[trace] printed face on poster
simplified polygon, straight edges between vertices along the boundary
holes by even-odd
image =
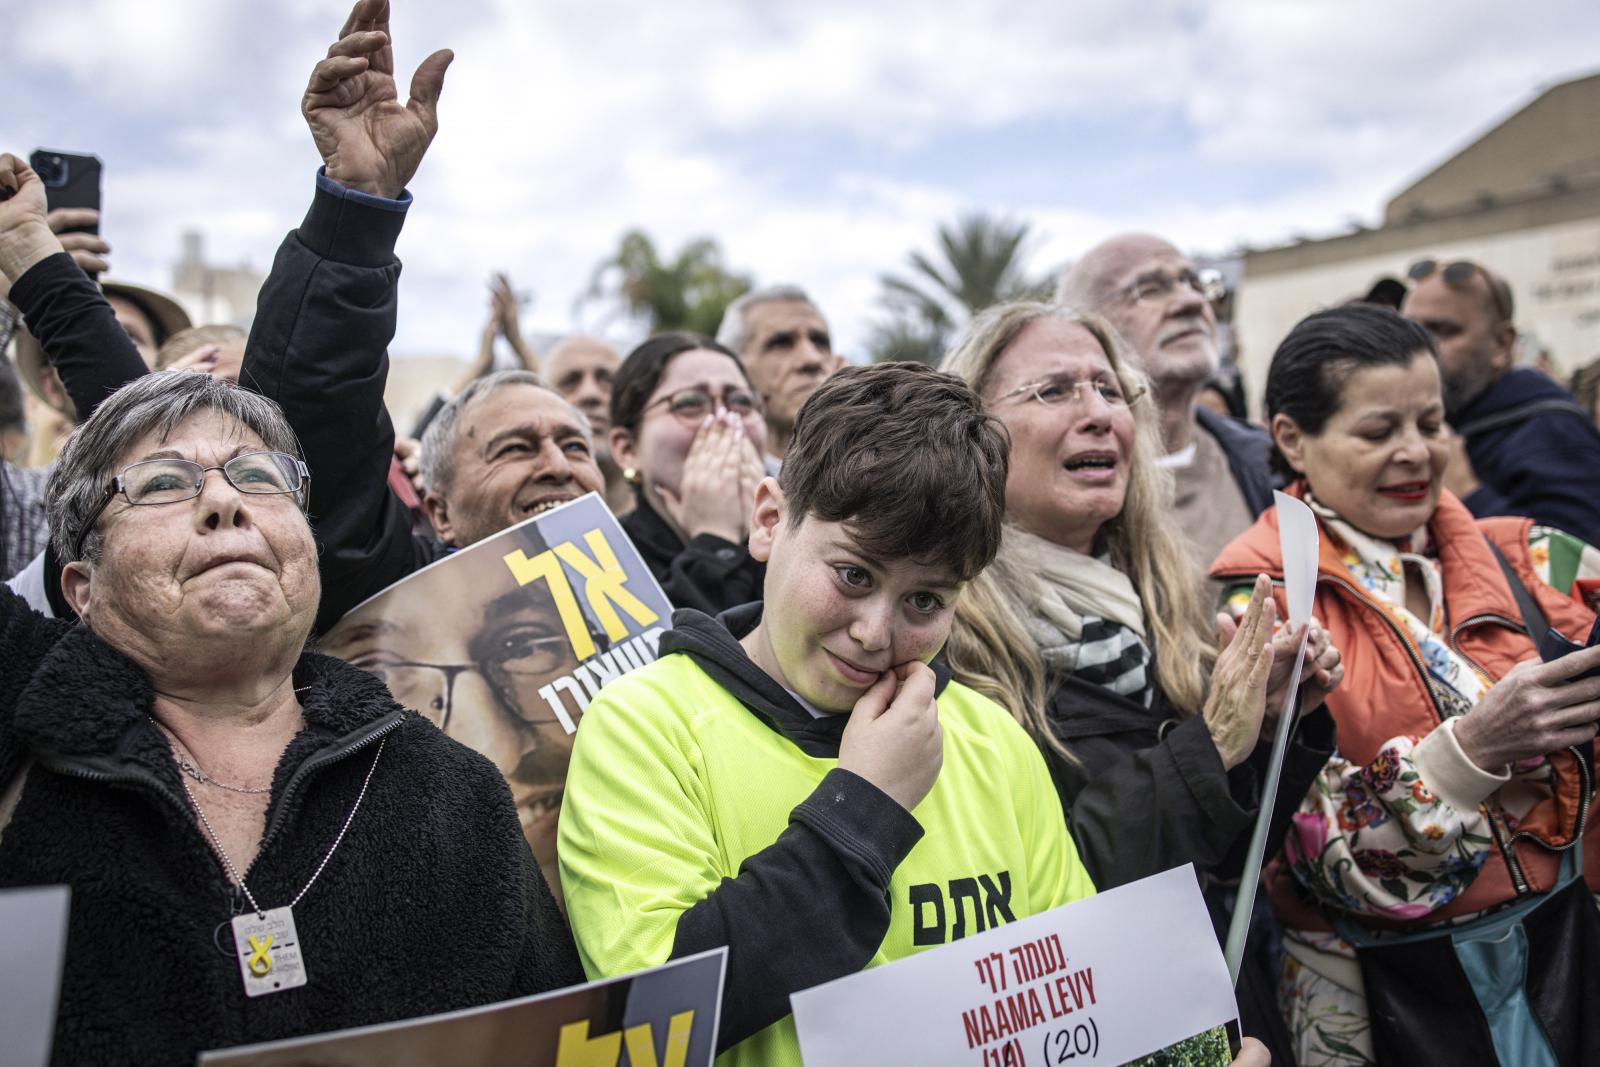
[[[791,997],[802,1056],[807,1067],[940,1064],[997,1067],[1066,1063],[1073,1065],[1171,1063],[1224,1067],[1232,1060],[1229,1029],[1238,1016],[1231,982],[1191,864],[879,967],[799,993]]]
[[[658,638],[670,625],[671,605],[599,496],[591,494],[514,526],[413,574],[355,608],[321,640],[321,649],[379,675],[400,703],[425,715],[448,734],[490,758],[508,780],[528,841],[553,891],[560,894],[555,852],[556,829],[573,735],[587,702],[610,680],[655,658]]]
[[[201,1054],[199,1067],[432,1067],[441,1063],[459,1067],[624,1067],[710,1067],[714,1056],[727,951],[725,947],[625,976],[517,1000],[440,1015]]]

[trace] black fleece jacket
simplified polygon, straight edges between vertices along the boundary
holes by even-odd
[[[307,652],[294,670],[307,724],[286,749],[274,773],[266,835],[245,880],[265,908],[287,905],[314,874],[348,817],[370,768],[370,785],[344,839],[294,913],[310,982],[299,989],[247,998],[236,958],[217,947],[243,908],[189,808],[169,746],[149,715],[154,696],[150,680],[136,665],[82,627],[39,617],[8,590],[0,590],[0,796],[21,786],[15,809],[0,831],[0,887],[68,884],[73,894],[53,1056],[57,1064],[192,1064],[199,1051],[458,1009],[582,982],[572,938],[526,845],[506,784],[491,763],[396,704],[376,678],[338,661]]]
[[[725,945],[730,948],[717,1049],[721,1052],[791,1013],[790,993],[863,970],[882,942],[890,923],[889,881],[924,832],[918,820],[885,793],[852,772],[836,768],[828,772],[808,799],[794,809],[788,826],[773,844],[746,859],[735,876],[680,916],[670,958],[680,958]],[[661,639],[660,656],[683,652],[767,726],[813,757],[836,758],[849,715],[813,716],[747,656],[737,639],[750,632],[760,619],[762,604],[753,602],[713,618],[692,609],[675,612],[672,629]],[[947,670],[935,662],[936,693],[942,693],[950,678]]]
[[[636,508],[619,521],[674,607],[698,611],[712,615],[762,598],[765,565],[751,557],[745,544],[735,544],[713,534],[701,534],[685,543],[640,493],[636,492]]]

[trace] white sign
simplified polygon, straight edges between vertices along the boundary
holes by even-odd
[[[805,1067],[856,1067],[861,1064],[1013,1066],[1054,1064],[1122,1064],[1192,1039],[1219,1047],[1222,1064],[1229,1060],[1226,1038],[1212,1032],[1238,1017],[1232,986],[1191,864],[794,995],[792,1005]]]
[[[0,1067],[41,1067],[48,1062],[53,1037],[58,994],[66,945],[70,892],[67,886],[10,889],[0,892],[0,1038]]]

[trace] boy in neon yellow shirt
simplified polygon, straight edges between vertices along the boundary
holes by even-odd
[[[846,369],[825,383],[802,408],[780,478],[765,478],[756,493],[749,552],[767,564],[763,601],[712,617],[680,610],[655,662],[611,683],[588,708],[576,738],[557,846],[568,913],[589,976],[615,975],[724,945],[730,950],[719,1037],[720,1065],[800,1064],[789,999],[794,992],[1092,894],[1039,750],[1004,708],[952,680],[938,661],[962,586],[991,561],[1000,543],[1009,447],[1005,433],[960,380],[910,363]]]

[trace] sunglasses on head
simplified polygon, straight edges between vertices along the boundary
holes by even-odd
[[[1469,260],[1457,260],[1442,266],[1442,277],[1446,284],[1453,288],[1465,288],[1475,275],[1481,275],[1489,289],[1500,321],[1509,321],[1512,316],[1512,303],[1509,288],[1505,283],[1479,264]],[[1406,273],[1412,281],[1422,281],[1441,269],[1441,265],[1433,259],[1424,259],[1413,263]]]

